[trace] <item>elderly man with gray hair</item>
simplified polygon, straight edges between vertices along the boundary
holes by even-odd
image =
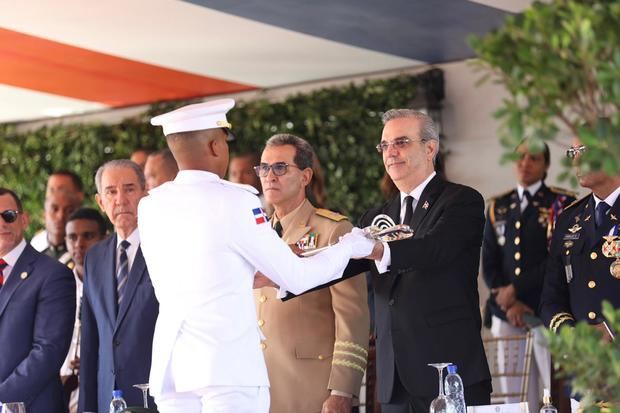
[[[384,128],[377,150],[382,157],[386,171],[398,189],[398,194],[381,206],[368,210],[360,219],[360,227],[370,226],[376,219],[386,220],[386,214],[394,223],[409,225],[413,231],[412,237],[382,243],[383,247],[375,250],[365,265],[371,271],[375,306],[377,394],[383,413],[426,413],[438,392],[436,371],[427,365],[433,363],[455,363],[464,383],[464,394],[467,405],[484,405],[490,403],[491,379],[480,334],[481,324],[477,280],[484,221],[484,202],[482,196],[470,187],[447,181],[435,173],[435,162],[439,149],[439,136],[431,118],[426,114],[408,109],[391,109],[383,115]],[[360,272],[363,268],[352,261],[343,278]]]
[[[151,353],[153,334],[159,308],[140,247],[140,238],[137,227],[137,210],[139,201],[146,195],[144,173],[136,163],[125,159],[109,161],[98,169],[95,179],[97,189],[96,202],[114,225],[114,234],[95,245],[88,252],[85,259],[84,289],[81,312],[82,329],[79,412],[91,411],[108,412],[113,390],[122,390],[124,398],[130,406],[142,405],[142,394],[132,385],[147,383],[151,364]],[[155,406],[153,400],[149,397],[149,407]]]
[[[384,243],[384,251],[376,255],[371,269],[375,303],[378,398],[384,413],[428,412],[430,403],[437,395],[437,375],[428,363],[450,362],[456,364],[464,383],[465,399],[468,405],[484,405],[490,402],[491,384],[490,375],[480,334],[481,322],[477,285],[478,268],[484,223],[484,202],[482,196],[472,188],[447,181],[435,173],[435,160],[439,150],[439,136],[431,118],[423,113],[407,109],[392,109],[383,115],[384,128],[377,148],[387,172],[399,191],[395,197],[381,206],[367,211],[361,219],[362,226],[370,225],[378,214],[389,215],[394,222],[409,225],[413,231],[413,237]]]

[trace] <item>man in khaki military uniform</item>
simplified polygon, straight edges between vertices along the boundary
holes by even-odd
[[[349,413],[357,400],[366,365],[369,331],[369,318],[365,277],[354,277],[328,288],[307,294],[286,303],[277,299],[277,289],[266,287],[255,290],[258,323],[265,337],[262,343],[271,386],[271,413]],[[340,237],[351,230],[352,226],[345,216],[323,209],[317,209],[311,204],[309,186],[312,179],[312,147],[304,140],[293,135],[279,134],[269,139],[262,154],[260,165],[255,168],[261,180],[266,201],[275,207],[271,223],[287,244],[294,244],[306,251],[337,243]]]

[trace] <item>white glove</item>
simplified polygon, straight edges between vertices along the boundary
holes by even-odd
[[[366,257],[372,253],[376,241],[367,237],[362,229],[354,227],[351,232],[344,235],[340,240],[339,244],[348,245],[351,249],[351,258],[356,259],[362,258]]]

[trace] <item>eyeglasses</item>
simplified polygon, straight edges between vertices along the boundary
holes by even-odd
[[[386,141],[379,143],[376,147],[378,153],[382,153],[388,150],[391,145],[398,150],[404,149],[408,145],[413,142],[425,142],[421,139],[413,140],[407,137],[399,137],[390,142]]]
[[[281,176],[287,173],[288,167],[294,167],[299,169],[303,169],[296,165],[290,164],[283,162],[277,162],[270,165],[266,163],[262,163],[259,165],[253,168],[255,172],[258,177],[266,177],[269,173],[270,168],[275,176]]]
[[[6,223],[11,223],[15,222],[20,212],[16,210],[6,210],[2,212],[1,211],[0,215]]]
[[[581,155],[586,152],[587,148],[584,144],[579,146],[571,147],[566,151],[566,156],[571,159],[573,159],[579,155]]]

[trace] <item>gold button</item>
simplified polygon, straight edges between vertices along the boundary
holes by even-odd
[[[588,283],[588,287],[591,289],[595,288],[596,286],[596,282],[594,281],[589,281]]]
[[[516,245],[519,245],[520,243],[520,237],[516,237],[514,241],[515,246]]]
[[[588,315],[589,319],[594,320],[596,317],[596,313],[594,312],[589,312]]]
[[[258,324],[261,328],[265,323],[265,321],[261,319],[262,320],[258,320]]]
[[[515,275],[518,276],[520,275],[521,271],[520,267],[516,267],[518,268],[515,268]]]
[[[590,255],[590,257],[592,260],[596,260],[597,258],[597,254],[596,252],[592,252]]]
[[[267,298],[265,295],[261,295],[259,299],[259,302],[262,303],[266,302]]]
[[[520,221],[516,221],[515,226],[516,229],[518,229],[522,226],[521,225]]]
[[[565,255],[569,255],[570,253],[569,249],[568,251],[567,249],[565,252]]]
[[[516,252],[514,255],[514,259],[516,260],[520,260],[521,256],[520,252]]]
[[[323,355],[319,355],[318,358],[319,360],[323,360],[324,358],[324,356]]]
[[[265,342],[261,342],[260,346],[262,350],[265,350],[267,348],[267,344]]]

